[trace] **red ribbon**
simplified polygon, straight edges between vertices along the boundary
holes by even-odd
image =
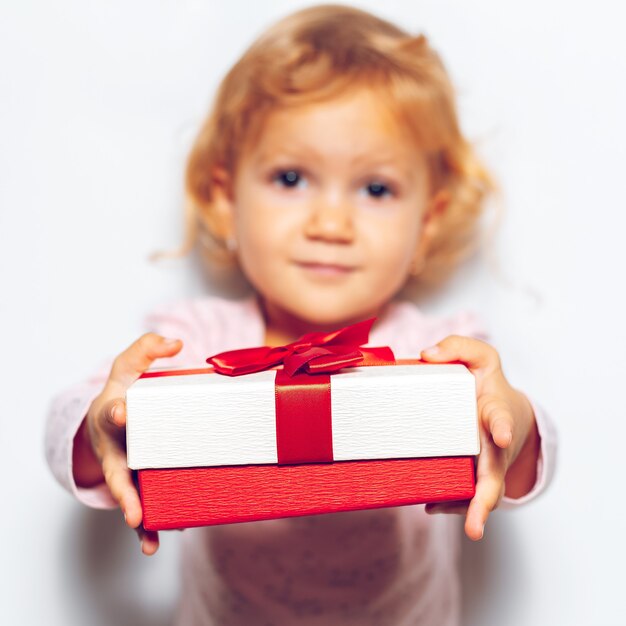
[[[329,333],[308,333],[293,343],[277,347],[260,347],[223,352],[206,359],[218,373],[230,376],[237,376],[262,371],[282,364],[283,368],[277,371],[275,388],[278,464],[322,462],[333,462],[330,374],[346,367],[395,364],[393,352],[387,347],[368,348],[361,346],[369,341],[369,332],[376,318],[372,318]]]
[[[276,347],[265,346],[222,352],[207,359],[208,363],[212,364],[218,373],[230,376],[238,376],[260,371],[282,364],[289,377],[301,371],[310,374],[338,371],[344,367],[364,365],[383,365],[395,362],[394,356],[389,347],[371,348],[362,347],[369,339],[369,332],[376,318],[372,318],[329,333],[309,333],[292,343]]]

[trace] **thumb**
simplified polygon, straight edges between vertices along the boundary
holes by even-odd
[[[148,369],[156,359],[174,356],[183,348],[182,340],[166,338],[154,333],[147,333],[132,344],[114,360],[111,372],[109,382],[125,390],[144,372]]]
[[[432,347],[422,350],[421,359],[426,362],[441,363],[459,362],[465,364],[470,370],[487,369],[496,369],[500,367],[499,355],[493,347],[483,341],[463,336],[451,335]]]

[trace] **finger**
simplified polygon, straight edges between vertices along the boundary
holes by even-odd
[[[126,406],[125,399],[120,397],[109,400],[100,408],[97,420],[99,424],[114,429],[112,430],[122,429],[126,424]]]
[[[484,533],[484,527],[490,514],[498,505],[504,493],[504,481],[506,470],[506,452],[495,445],[491,439],[490,435],[481,428],[481,452],[479,456],[476,471],[476,487],[475,494],[469,504],[465,524],[465,531],[467,536],[474,541],[481,539]]]
[[[144,372],[150,367],[154,360],[173,356],[182,349],[182,341],[163,337],[154,333],[147,333],[132,344],[115,359],[111,371],[109,382],[117,385],[125,390]]]
[[[474,541],[481,540],[484,534],[484,529],[489,516],[497,506],[504,492],[504,485],[494,480],[490,480],[487,484],[483,484],[479,494],[478,485],[477,488],[477,494],[474,499],[470,502],[467,512],[465,524],[465,531],[467,536]]]
[[[124,398],[119,398],[118,400],[113,402],[110,413],[110,420],[113,425],[119,428],[125,427],[126,423],[126,403]]]
[[[478,411],[484,425],[490,433],[497,446],[504,449],[509,447],[513,440],[515,421],[510,407],[498,397],[490,396],[484,396],[479,399]]]
[[[107,451],[103,457],[102,466],[106,483],[113,497],[118,503],[124,515],[127,525],[132,528],[136,528],[141,524],[142,518],[142,511],[141,504],[138,493],[132,478],[132,471],[127,467],[126,460],[126,455],[124,451],[111,446]]]
[[[435,363],[454,362],[460,362],[473,369],[497,369],[500,365],[499,357],[497,351],[490,345],[482,341],[472,338],[456,335],[452,335],[447,337],[434,346],[422,350],[421,355],[422,360]]]
[[[140,540],[142,552],[147,556],[151,556],[158,550],[159,544],[159,537],[157,531],[149,531],[144,529],[143,525],[140,525],[135,529]]]
[[[118,446],[123,445],[125,440],[126,410],[125,400],[122,398],[114,398],[105,403],[102,407],[95,409],[95,415],[88,414],[88,426],[93,449],[98,459],[102,462],[102,459],[109,448],[116,442]]]

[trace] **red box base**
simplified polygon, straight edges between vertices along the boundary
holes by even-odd
[[[438,457],[432,458],[334,462],[326,464],[225,466],[177,469],[147,469],[137,471],[143,511],[144,527],[149,530],[160,530],[251,521],[334,512],[466,499],[473,497],[475,490],[474,457]]]

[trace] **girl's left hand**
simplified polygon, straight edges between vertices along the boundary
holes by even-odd
[[[470,501],[429,504],[425,507],[428,513],[455,513],[466,514],[465,533],[472,541],[483,538],[484,526],[490,513],[497,507],[504,494],[519,498],[531,489],[535,481],[536,463],[539,450],[539,439],[533,410],[527,398],[520,392],[510,386],[503,373],[497,351],[487,343],[478,340],[460,336],[450,336],[434,346],[421,352],[422,361],[433,363],[461,362],[475,375],[481,449],[476,466],[476,489],[474,497]]]

